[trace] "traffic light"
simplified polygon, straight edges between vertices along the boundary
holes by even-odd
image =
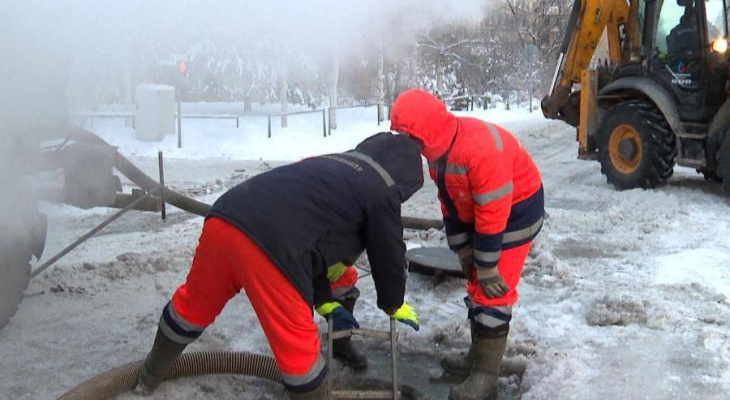
[[[178,69],[181,74],[181,75],[185,75],[187,70],[187,65],[185,61],[179,61],[178,64]]]

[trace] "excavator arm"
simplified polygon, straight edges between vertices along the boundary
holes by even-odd
[[[622,59],[622,54],[626,56],[633,51],[622,51],[623,38],[627,37],[625,30],[629,19],[630,9],[628,0],[575,0],[562,45],[558,62],[552,82],[550,92],[541,102],[542,111],[546,118],[563,120],[574,126],[578,126],[581,120],[580,112],[581,108],[580,91],[573,91],[573,84],[580,84],[585,77],[583,71],[587,70],[603,33],[607,30],[607,38],[609,50],[609,59],[612,65],[616,65],[626,61]],[[638,1],[632,1],[632,7],[638,6]],[[636,39],[638,35],[627,35]]]

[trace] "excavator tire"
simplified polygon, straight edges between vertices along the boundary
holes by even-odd
[[[726,195],[730,196],[730,133],[726,133],[724,138],[720,146],[717,157],[718,165],[717,175],[721,179],[722,183],[723,190]]]
[[[15,314],[30,280],[32,249],[25,243],[21,243],[23,240],[3,240],[0,244],[0,272],[2,277],[0,280],[0,329],[4,327],[9,321],[11,317]]]
[[[661,113],[652,103],[642,100],[632,100],[618,104],[606,112],[597,133],[601,171],[607,177],[607,181],[612,184],[619,190],[638,188],[650,189],[662,185],[672,176],[676,155],[675,137],[668,123]]]

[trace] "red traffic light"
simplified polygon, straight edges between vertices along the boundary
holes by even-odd
[[[179,61],[178,64],[178,68],[181,74],[185,74],[187,69],[187,66],[185,61]]]

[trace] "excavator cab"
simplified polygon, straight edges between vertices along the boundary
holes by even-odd
[[[727,50],[728,28],[727,13],[730,0],[576,0],[549,95],[541,103],[545,117],[563,120],[576,127],[580,158],[599,160],[609,183],[619,189],[652,188],[665,183],[673,173],[674,164],[695,168],[709,179],[723,182],[725,190],[730,193],[730,109],[728,78],[729,59]],[[596,69],[594,53],[600,39],[604,34],[607,39],[609,52],[603,67]]]
[[[656,0],[647,4],[647,9],[654,14],[653,34],[653,43],[650,61],[652,75],[677,99],[677,105],[681,120],[705,122],[713,116],[725,100],[725,82],[727,78],[727,61],[724,55],[712,50],[715,41],[724,39],[727,35],[723,0]]]

